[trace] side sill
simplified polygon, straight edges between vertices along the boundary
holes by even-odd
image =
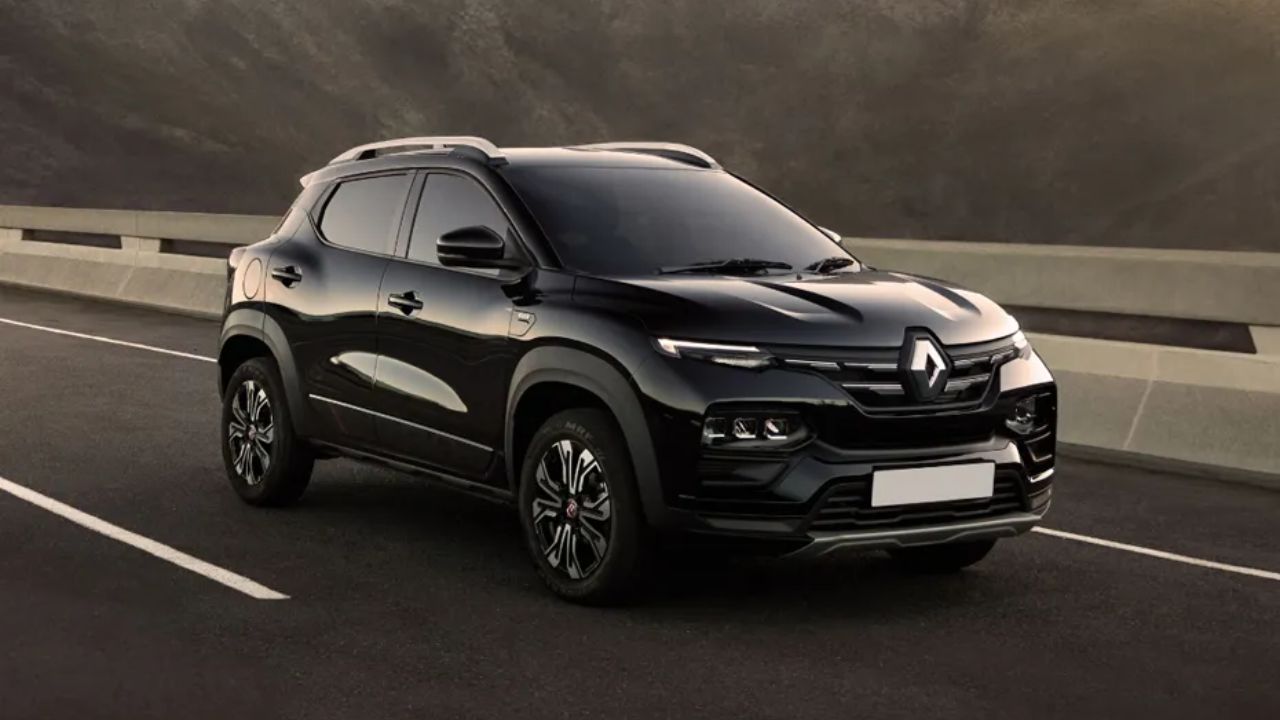
[[[312,440],[312,444],[324,451],[340,456],[384,466],[403,472],[428,478],[456,490],[487,500],[504,504],[514,504],[514,496],[509,489],[495,487],[459,477],[437,470],[390,458],[366,451],[358,450],[337,444]]]

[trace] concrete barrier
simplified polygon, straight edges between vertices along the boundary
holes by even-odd
[[[852,252],[870,265],[946,279],[988,295],[999,302],[1016,305],[1235,322],[1265,326],[1280,326],[1280,253],[1119,248],[848,238],[843,243]]]
[[[177,218],[175,213],[150,214],[125,211],[68,211],[64,219],[52,208],[31,208],[24,222],[35,227],[0,228],[0,282],[135,304],[205,317],[219,317],[225,292],[226,262],[222,259],[162,253],[163,240],[172,239],[225,245],[229,252],[232,242],[265,238],[276,222],[259,217],[248,223],[245,216],[233,216],[225,227],[220,227],[215,215],[203,215],[193,219]],[[29,230],[36,229],[109,235],[126,228],[132,231],[155,231],[156,237],[120,235],[120,249],[35,241],[29,238]],[[22,220],[23,214],[0,205],[3,222]]]
[[[1037,334],[1028,334],[1035,349],[1052,369],[1060,387],[1060,440],[1065,443],[1117,453],[1179,461],[1193,465],[1272,476],[1272,484],[1280,488],[1280,358]]]
[[[93,209],[0,205],[0,228],[88,233],[156,239],[184,240],[233,245],[246,245],[269,236],[281,218],[272,216]]]
[[[204,317],[218,317],[221,312],[225,290],[226,260],[166,254],[140,249],[114,249],[25,241],[19,242],[0,240],[0,282],[21,286],[52,290],[95,298],[126,302]]]

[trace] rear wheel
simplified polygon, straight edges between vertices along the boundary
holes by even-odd
[[[891,550],[889,555],[898,563],[911,571],[927,573],[950,573],[957,572],[982,560],[995,546],[996,540],[985,540],[935,545],[901,548]]]
[[[636,586],[650,551],[631,464],[621,435],[609,414],[597,409],[575,409],[559,413],[545,422],[532,439],[523,463],[518,505],[526,542],[541,577],[552,590],[565,599],[586,604],[604,604],[624,600]]]
[[[257,357],[248,360],[236,369],[224,392],[221,428],[222,449],[225,468],[232,487],[246,503],[264,506],[279,506],[293,503],[303,494],[309,482],[315,459],[309,447],[294,435],[277,366],[271,358]]]

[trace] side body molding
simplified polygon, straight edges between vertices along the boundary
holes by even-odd
[[[225,319],[219,345],[219,357],[228,341],[238,336],[250,337],[263,342],[271,352],[279,368],[285,389],[291,420],[295,433],[304,437],[310,436],[310,411],[306,400],[303,396],[296,363],[283,330],[269,315],[254,307],[241,307],[232,310]]]
[[[656,455],[640,401],[632,384],[617,367],[595,355],[569,347],[543,346],[527,352],[516,366],[508,396],[504,452],[508,480],[514,494],[518,488],[520,468],[515,465],[514,440],[514,421],[516,409],[523,394],[538,383],[555,382],[577,386],[598,396],[606,403],[618,421],[628,448],[645,514],[651,525],[659,525],[666,514]]]

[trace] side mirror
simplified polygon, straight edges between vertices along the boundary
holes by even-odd
[[[472,226],[451,231],[439,237],[436,244],[437,257],[441,265],[448,267],[457,267],[490,269],[495,268],[506,269],[523,267],[525,263],[519,259],[506,257],[506,241],[490,228],[479,226]]]
[[[838,233],[825,227],[819,226],[819,229],[826,235],[835,243],[840,244],[842,240],[842,236]]]

